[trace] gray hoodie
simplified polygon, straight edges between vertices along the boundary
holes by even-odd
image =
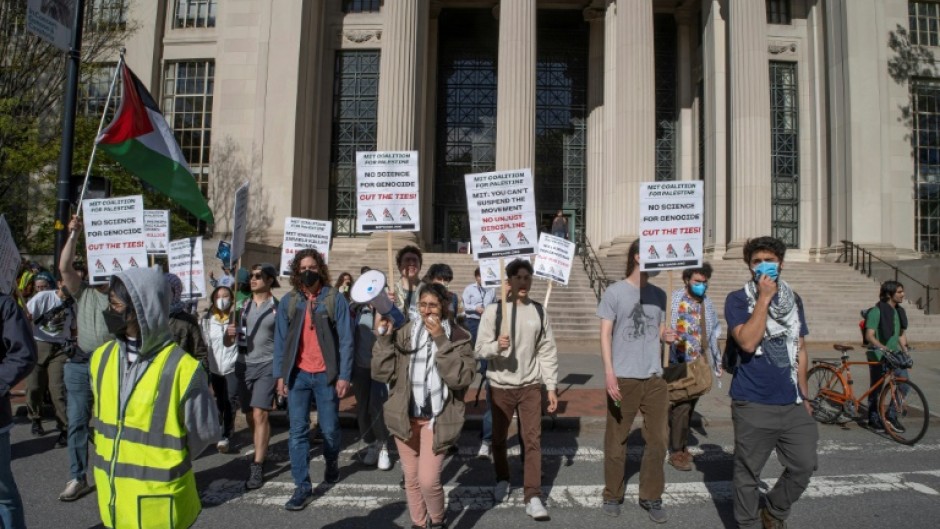
[[[140,349],[138,358],[133,362],[128,361],[126,353],[126,341],[119,337],[120,363],[122,376],[121,407],[125,404],[138,381],[151,364],[152,358],[172,341],[169,325],[169,307],[170,295],[162,273],[151,269],[132,268],[116,276],[122,280],[130,295],[140,328]],[[187,442],[190,457],[195,458],[210,444],[218,441],[222,433],[217,408],[208,386],[207,377],[198,369],[184,394],[183,408]]]

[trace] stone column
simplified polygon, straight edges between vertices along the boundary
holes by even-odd
[[[678,180],[696,180],[694,173],[694,127],[693,106],[694,102],[692,80],[691,44],[692,24],[694,19],[691,11],[682,9],[676,12],[677,28],[677,55],[678,69],[677,73],[678,89],[679,123],[679,155]]]
[[[623,211],[623,204],[615,209],[610,209],[612,201],[608,198],[613,188],[613,182],[620,171],[617,153],[619,146],[616,110],[617,102],[616,94],[618,89],[616,72],[617,66],[616,58],[617,30],[617,5],[614,0],[608,0],[604,22],[604,45],[603,66],[604,70],[603,103],[603,128],[604,132],[603,145],[603,170],[601,182],[598,187],[600,194],[600,228],[596,244],[603,255],[611,245],[611,240],[614,236],[611,221],[612,217]]]
[[[536,0],[503,0],[499,6],[498,97],[497,101],[496,160],[496,170],[534,168],[535,153],[536,35]]]
[[[769,78],[766,31],[766,8],[764,0],[736,0],[729,3],[728,37],[731,115],[731,212],[730,225],[731,239],[725,259],[737,259],[742,257],[742,248],[748,238],[771,234],[771,155]]]
[[[593,246],[604,242],[600,236],[604,218],[603,212],[604,144],[604,77],[605,9],[589,8],[583,10],[584,19],[589,22],[590,29],[587,95],[588,116],[587,121],[587,166],[585,231]]]
[[[605,196],[605,209],[613,238],[607,255],[625,255],[630,243],[638,237],[639,213],[639,186],[641,182],[654,180],[655,174],[655,73],[652,0],[618,0],[616,16],[616,76],[615,91],[609,92],[616,100],[615,116],[617,144],[615,148],[616,170],[606,175],[611,185]]]
[[[704,0],[702,9],[705,25],[703,40],[704,97],[705,113],[705,249],[712,250],[715,257],[719,257],[724,254],[728,240],[727,217],[727,88],[726,41],[726,23],[722,15],[721,0]]]

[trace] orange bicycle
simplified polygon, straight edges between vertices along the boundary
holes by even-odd
[[[906,377],[897,376],[896,370],[912,367],[913,362],[906,353],[888,351],[881,362],[855,361],[850,363],[848,352],[855,349],[851,346],[835,344],[833,348],[842,353],[840,359],[814,359],[813,366],[808,373],[808,397],[814,409],[813,417],[819,422],[840,424],[859,419],[862,407],[867,410],[867,400],[873,392],[880,391],[877,411],[887,434],[899,443],[913,445],[925,435],[929,422],[928,404],[922,390]],[[856,399],[853,391],[853,380],[850,367],[876,365],[884,363],[886,374]]]

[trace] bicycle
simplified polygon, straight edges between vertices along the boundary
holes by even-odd
[[[860,411],[872,392],[880,390],[878,401],[878,413],[887,434],[897,442],[907,445],[913,445],[923,437],[927,430],[930,416],[927,401],[921,389],[907,378],[896,375],[896,369],[912,367],[913,362],[906,353],[887,351],[880,362],[858,361],[849,361],[849,353],[854,347],[835,343],[834,349],[841,352],[840,359],[816,359],[812,361],[813,366],[808,373],[808,399],[812,404],[814,418],[821,423],[840,424],[859,419]],[[884,364],[886,373],[862,395],[855,399],[851,366],[868,366]]]

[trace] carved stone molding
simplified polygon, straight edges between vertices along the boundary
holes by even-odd
[[[797,58],[797,44],[794,42],[770,42],[768,45],[768,53],[776,58]]]
[[[606,15],[606,9],[590,7],[583,9],[583,19],[588,22],[603,21]]]
[[[342,40],[349,43],[360,45],[368,43],[377,43],[381,42],[382,30],[378,29],[353,29],[342,31],[341,36]]]

